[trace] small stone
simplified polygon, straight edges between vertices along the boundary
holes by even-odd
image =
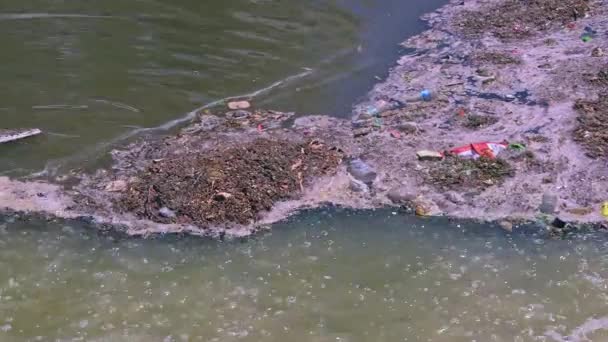
[[[511,222],[504,220],[506,221],[501,221],[499,222],[499,226],[504,230],[510,233],[513,231],[513,225]]]
[[[416,197],[412,202],[416,215],[421,216],[438,216],[441,212],[439,208],[436,203],[430,200],[422,198],[421,196]]]
[[[562,220],[557,217],[552,221],[552,226],[557,228],[561,229],[565,228],[567,223],[566,222]]]
[[[127,188],[127,182],[123,180],[117,180],[108,183],[105,188],[106,191],[111,192],[121,192],[126,190]]]
[[[418,131],[419,130],[416,124],[412,123],[405,123],[398,126],[398,129],[402,132],[406,134],[416,134]]]
[[[592,50],[592,57],[603,57],[604,55],[604,50],[599,47],[597,47]]]
[[[558,199],[558,197],[552,194],[548,193],[544,193],[542,197],[542,201],[540,207],[539,205],[539,209],[542,213],[547,214],[554,214],[556,210]]]
[[[349,187],[351,191],[360,193],[361,192],[365,193],[369,192],[369,187],[364,183],[356,179],[352,178],[351,177]]]
[[[411,202],[416,199],[416,195],[411,192],[411,189],[405,186],[400,186],[393,188],[388,192],[386,196],[390,200],[395,204],[399,204],[399,205]]]
[[[443,155],[442,153],[435,151],[425,150],[421,150],[416,153],[418,159],[422,161],[433,160],[442,160],[444,156]]]
[[[245,109],[247,109],[251,107],[250,103],[247,101],[234,101],[228,103],[228,108],[232,110]]]
[[[243,110],[233,110],[235,111],[230,111],[225,114],[226,118],[233,120],[240,120],[245,119],[251,116],[251,112]]]
[[[445,194],[446,199],[455,204],[459,204],[457,205],[463,204],[466,202],[462,195],[461,195],[458,193],[451,191]]]
[[[361,128],[353,130],[353,134],[355,138],[364,136],[371,133],[373,130],[373,128],[371,127],[365,127]]]
[[[176,215],[172,210],[167,207],[162,207],[159,211],[159,215],[166,218],[175,218],[176,216]]]

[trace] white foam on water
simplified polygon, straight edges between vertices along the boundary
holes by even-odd
[[[63,13],[5,13],[0,15],[0,20],[22,20],[45,19],[66,18],[97,19],[115,19],[121,17],[98,15],[75,14]]]

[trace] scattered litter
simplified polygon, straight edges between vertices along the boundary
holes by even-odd
[[[420,150],[422,151],[417,151],[416,155],[418,159],[422,161],[435,160],[441,160],[444,158],[444,154],[440,152],[428,150]]]
[[[358,158],[353,160],[349,164],[348,168],[348,172],[356,179],[365,183],[371,183],[377,178],[377,174],[373,168],[362,160]]]
[[[500,143],[492,142],[480,142],[468,145],[455,148],[449,151],[452,154],[460,157],[466,159],[476,159],[481,157],[485,157],[491,159],[495,159],[499,153],[508,147],[508,143],[504,142]]]
[[[14,129],[10,130],[6,129],[0,129],[0,144],[14,141],[34,136],[41,134],[42,133],[41,129],[33,128],[31,129]]]
[[[399,139],[401,138],[401,133],[398,131],[393,129],[389,131],[391,136],[394,138]]]
[[[162,207],[159,211],[159,215],[165,218],[175,218],[176,216],[175,212],[170,209],[167,207]]]
[[[509,149],[517,151],[522,151],[526,150],[526,148],[525,144],[521,143],[512,143],[508,145]]]
[[[398,100],[390,99],[392,100],[381,100],[377,101],[372,105],[368,106],[365,111],[365,114],[372,116],[378,116],[383,113],[388,111],[400,109],[406,106],[404,103]]]
[[[247,109],[251,107],[251,104],[247,101],[234,101],[228,103],[228,108],[232,110],[245,109]]]
[[[598,47],[597,47],[593,49],[591,54],[593,58],[594,57],[602,57],[604,56],[604,52],[602,48]]]
[[[602,204],[601,211],[602,216],[608,218],[608,201],[607,201]]]
[[[257,129],[259,133],[260,131],[260,133],[264,131],[264,128],[262,124],[258,124]]]
[[[539,211],[545,214],[554,214],[556,210],[557,206],[558,198],[557,196],[550,193],[544,193],[542,197],[541,205],[539,207]]]

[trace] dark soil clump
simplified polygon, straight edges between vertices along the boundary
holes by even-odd
[[[507,0],[493,7],[480,11],[468,11],[463,14],[463,18],[457,24],[463,33],[469,35],[477,35],[489,32],[499,38],[505,39],[530,37],[536,31],[546,30],[556,24],[564,24],[584,17],[589,10],[589,0]]]
[[[519,58],[507,53],[499,52],[493,51],[495,52],[485,52],[476,54],[473,58],[477,62],[486,64],[503,65],[507,65],[520,64],[523,62]]]
[[[466,127],[472,129],[477,129],[493,125],[499,121],[495,116],[471,114],[467,116],[466,121],[462,125]]]
[[[447,155],[444,160],[433,165],[428,174],[428,181],[438,187],[444,189],[483,189],[501,183],[504,178],[508,176],[512,176],[514,171],[508,162],[502,159],[491,159],[482,157],[478,159],[463,159],[456,156]]]
[[[315,177],[334,173],[342,160],[342,153],[339,149],[330,147],[316,140],[303,143],[259,139],[244,146],[203,153],[190,154],[154,162],[144,171],[137,175],[137,181],[131,183],[125,193],[116,204],[120,210],[134,213],[139,217],[162,223],[194,224],[201,227],[231,223],[248,224],[256,220],[258,213],[269,210],[276,202],[293,198],[302,190],[307,181]]]
[[[585,75],[586,78],[588,82],[596,86],[604,88],[608,88],[608,65],[602,68],[597,74],[589,74]]]
[[[578,125],[574,132],[574,140],[584,146],[587,151],[587,155],[592,158],[604,158],[608,157],[608,94],[600,95],[600,99],[596,101],[582,100],[577,101],[574,108],[579,112]]]

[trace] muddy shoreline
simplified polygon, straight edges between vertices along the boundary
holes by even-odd
[[[313,209],[329,204],[346,208],[367,209],[396,206],[420,215],[499,222],[502,228],[510,231],[533,221],[547,227],[548,231],[558,235],[582,227],[607,228],[600,206],[608,199],[608,139],[599,127],[607,121],[608,65],[608,5],[600,1],[568,0],[564,1],[538,0],[525,5],[515,0],[493,0],[485,1],[454,1],[424,17],[431,28],[403,43],[414,52],[402,57],[384,82],[374,86],[367,101],[354,107],[352,121],[325,116],[294,117],[292,113],[247,108],[238,110],[222,108],[202,112],[177,135],[137,142],[112,153],[113,167],[90,175],[76,175],[62,184],[13,180],[0,177],[0,207],[12,212],[30,212],[53,217],[90,220],[97,225],[114,228],[132,236],[177,233],[211,236],[247,236],[304,209]],[[505,145],[492,156],[469,161],[445,152],[458,147],[487,142]],[[514,18],[490,14],[506,10],[524,13]],[[217,171],[207,165],[220,165]]]

